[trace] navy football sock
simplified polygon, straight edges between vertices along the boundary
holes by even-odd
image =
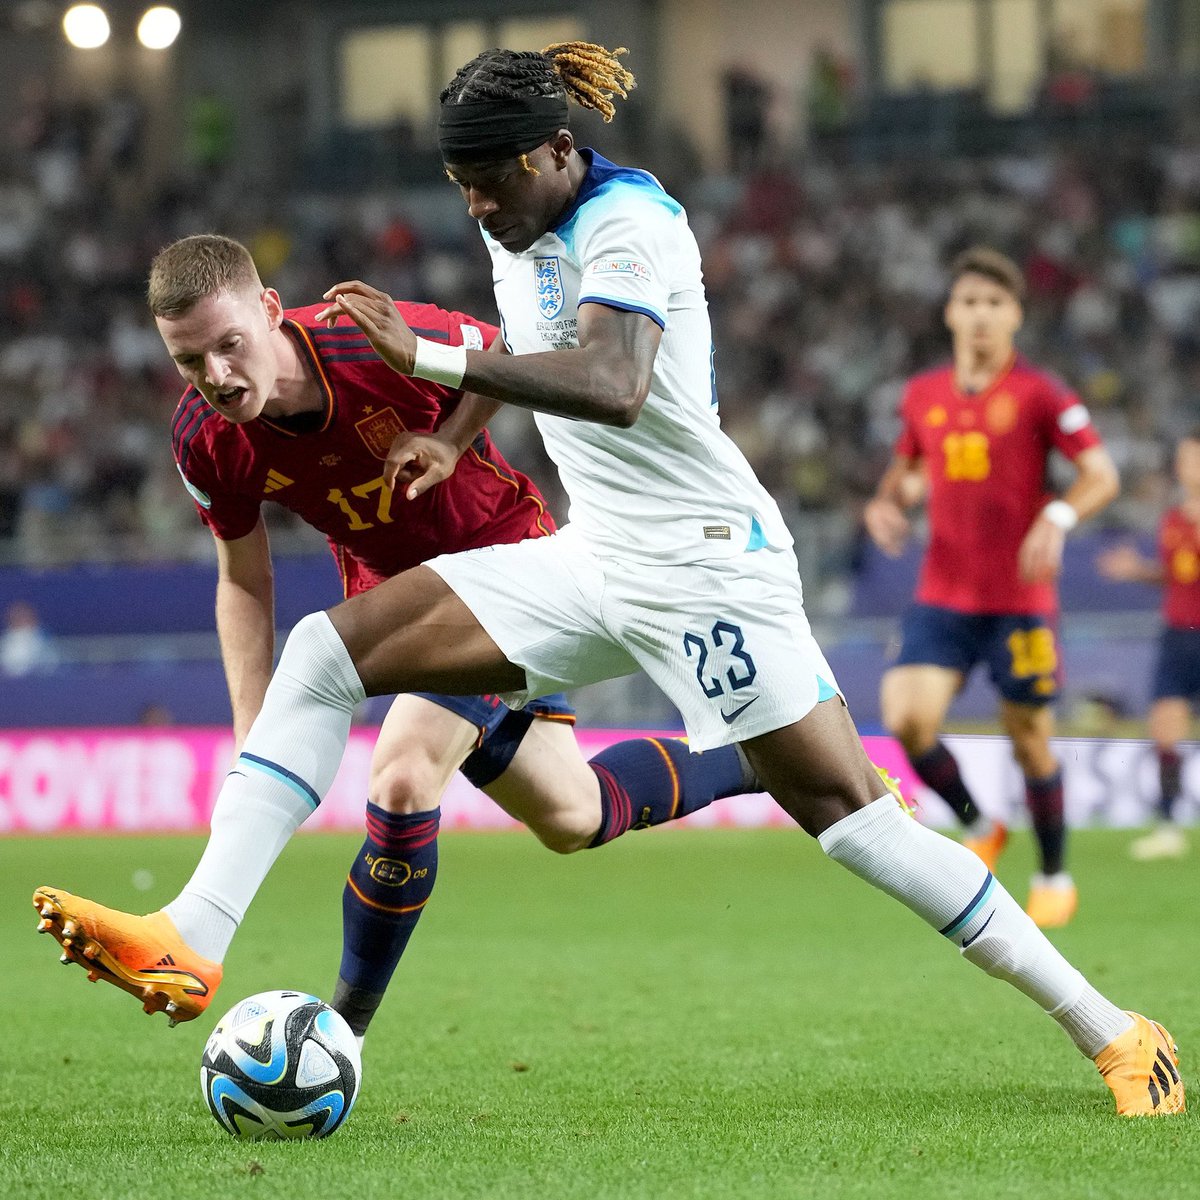
[[[1161,748],[1158,751],[1160,786],[1161,790],[1158,808],[1160,818],[1165,821],[1170,821],[1175,803],[1181,791],[1182,783],[1182,757],[1178,750]]]
[[[1066,834],[1064,815],[1064,800],[1062,774],[1059,768],[1051,775],[1041,780],[1026,779],[1026,800],[1034,833],[1039,847],[1042,863],[1042,874],[1047,875],[1057,874],[1063,870]]]
[[[921,780],[944,800],[961,823],[968,827],[974,824],[980,813],[963,781],[957,761],[942,741],[938,740],[929,751],[910,760],[915,772]]]
[[[440,820],[440,808],[424,813],[394,814],[368,802],[366,815],[367,837],[352,866],[343,894],[343,952],[333,1006],[347,1019],[356,1034],[362,1034],[385,991],[434,886],[437,869],[437,838]]]
[[[717,798],[759,790],[748,765],[736,746],[725,746],[702,753],[692,753],[681,739],[673,738],[643,738],[618,743],[597,755],[588,762],[600,782],[602,817],[600,828],[589,848],[599,847],[630,830],[658,825],[703,808]]]

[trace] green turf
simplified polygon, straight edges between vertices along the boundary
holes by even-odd
[[[0,1197],[170,1198],[581,1198],[954,1197],[1169,1197],[1200,1194],[1200,1146],[1194,1119],[1119,1121],[1096,1071],[1028,1000],[974,970],[916,918],[827,862],[799,831],[654,831],[572,859],[555,858],[522,833],[444,836],[438,889],[365,1050],[365,1090],[347,1126],[327,1141],[281,1144],[238,1143],[221,1132],[203,1107],[196,1076],[203,1042],[218,1013],[253,991],[290,986],[328,994],[339,955],[341,881],[357,838],[302,836],[289,847],[238,935],[212,1016],[170,1031],[123,994],[58,963],[53,942],[36,936],[28,895],[37,883],[55,883],[122,907],[157,907],[186,879],[201,843],[193,838],[0,840],[0,1013]],[[1200,1041],[1195,917],[1200,889],[1194,862],[1140,867],[1124,857],[1127,834],[1079,832],[1073,845],[1082,916],[1055,940],[1104,992],[1167,1023],[1182,1044],[1184,1072],[1192,1071]],[[1019,837],[1002,871],[1022,896],[1029,865],[1027,838]],[[149,891],[134,887],[138,870],[155,873]]]

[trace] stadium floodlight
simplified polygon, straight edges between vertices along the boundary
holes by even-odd
[[[105,45],[110,35],[110,27],[108,18],[103,8],[94,4],[77,4],[70,7],[65,13],[62,20],[62,26],[65,37],[72,46],[82,49],[92,49]]]
[[[181,16],[174,8],[167,6],[155,6],[146,10],[140,19],[137,31],[139,42],[148,49],[161,50],[168,48],[175,42],[181,30]]]

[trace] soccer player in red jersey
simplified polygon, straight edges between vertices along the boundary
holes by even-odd
[[[1186,835],[1175,819],[1174,809],[1182,788],[1181,742],[1188,736],[1193,704],[1200,695],[1200,428],[1179,441],[1174,458],[1175,475],[1183,496],[1181,503],[1164,513],[1158,529],[1158,558],[1144,558],[1133,545],[1119,545],[1099,557],[1097,564],[1101,573],[1110,579],[1164,585],[1162,604],[1163,625],[1152,686],[1152,702],[1148,716],[1148,731],[1155,745],[1159,765],[1160,791],[1157,827],[1130,844],[1131,856],[1144,861],[1183,856],[1189,850]]]
[[[914,603],[904,617],[900,655],[881,681],[883,724],[901,741],[917,775],[947,802],[968,831],[966,841],[992,867],[1008,836],[1002,824],[983,822],[955,761],[939,735],[951,703],[975,665],[985,662],[1000,696],[1000,717],[1026,781],[1026,797],[1041,858],[1041,870],[1034,878],[1026,910],[1042,928],[1066,924],[1077,909],[1076,887],[1064,866],[1065,833],[1061,768],[1050,747],[1060,675],[1055,629],[1058,602],[1056,585],[1066,533],[1078,522],[1098,512],[1118,494],[1118,474],[1083,405],[1061,382],[1035,368],[1015,352],[1014,339],[1022,321],[1023,278],[1015,263],[991,248],[968,249],[954,261],[944,317],[953,341],[953,363],[910,379],[901,404],[902,427],[893,458],[864,514],[867,531],[883,552],[899,555],[911,530],[906,510],[927,491],[929,536]],[[1061,499],[1046,493],[1047,460],[1055,449],[1074,464],[1075,478]]]
[[[217,546],[217,623],[239,749],[261,707],[274,662],[272,559],[260,505],[270,499],[290,509],[327,536],[349,598],[436,555],[542,537],[556,528],[533,482],[511,468],[477,424],[457,444],[463,455],[454,476],[418,495],[405,491],[409,437],[434,431],[453,437],[461,390],[399,375],[380,359],[361,330],[346,318],[332,327],[313,318],[322,305],[286,310],[275,290],[263,287],[248,250],[231,239],[204,234],[175,242],[154,259],[147,293],[161,336],[187,387],[171,427],[178,470]],[[615,745],[585,763],[574,737],[574,711],[560,692],[511,711],[494,695],[452,696],[416,691],[396,696],[382,724],[371,767],[365,841],[344,885],[344,953],[332,1003],[362,1037],[435,884],[440,795],[457,769],[561,854],[604,844],[627,831],[676,819],[722,796],[757,790],[745,757],[732,746],[694,755],[682,739],[636,739]],[[207,848],[188,886],[153,920],[173,923],[174,972],[187,999],[169,1015],[186,1020],[207,1006],[227,947],[258,886],[302,817],[268,830],[253,806],[216,804]],[[498,334],[492,325],[427,304],[396,302],[396,309],[430,341],[483,351]],[[124,934],[139,920],[90,904],[94,930],[138,961]],[[88,965],[101,977],[139,995],[155,980],[117,959]],[[230,848],[239,844],[264,846],[252,870]],[[447,635],[431,625],[431,642]]]

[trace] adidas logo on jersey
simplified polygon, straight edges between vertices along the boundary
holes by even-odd
[[[265,494],[269,494],[288,486],[295,481],[273,469],[269,469],[263,491]]]

